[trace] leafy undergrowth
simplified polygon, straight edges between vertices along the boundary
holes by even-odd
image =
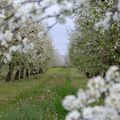
[[[30,80],[25,79],[27,80],[18,81],[13,83],[7,84],[3,82],[0,83],[0,120],[63,120],[66,114],[66,112],[63,108],[61,104],[62,101],[65,96],[70,94],[74,94],[77,92],[78,88],[85,88],[86,84],[86,77],[83,75],[78,73],[78,71],[74,69],[70,68],[51,68],[53,69],[49,69],[49,71],[41,75],[37,76],[37,78],[32,77]]]

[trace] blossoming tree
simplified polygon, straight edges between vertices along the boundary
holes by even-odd
[[[96,3],[102,3],[97,6],[93,4],[92,9],[90,12],[90,7],[89,6],[89,11],[84,13],[84,11],[82,11],[83,15],[81,13],[76,22],[76,28],[72,35],[72,41],[70,42],[70,46],[69,50],[70,54],[71,62],[76,66],[80,65],[80,67],[84,73],[88,69],[90,73],[91,72],[95,69],[95,71],[101,71],[98,69],[96,69],[98,67],[103,71],[105,66],[103,65],[109,66],[113,64],[115,64],[119,65],[119,42],[120,14],[120,2],[119,0],[113,1],[109,1],[105,0],[104,2],[99,1]],[[78,95],[72,95],[66,96],[62,103],[64,108],[69,111],[69,113],[66,117],[66,120],[119,120],[120,118],[120,108],[117,106],[120,106],[120,74],[119,69],[117,66],[113,66],[109,68],[104,77],[99,76],[95,77],[94,77],[88,81],[86,90],[84,90],[80,89],[77,94]],[[102,4],[102,12],[100,7]],[[90,13],[93,12],[92,17]],[[94,67],[94,63],[96,64]],[[96,65],[100,65],[100,66],[96,66]],[[88,16],[88,18],[85,17]],[[96,7],[95,9],[93,8]],[[97,11],[97,16],[96,14]],[[84,64],[79,64],[82,63]]]
[[[119,115],[120,109],[120,75],[119,68],[116,66],[112,66],[107,72],[105,78],[103,78],[100,76],[95,77],[89,80],[88,84],[87,85],[87,89],[85,90],[80,89],[77,94],[76,96],[72,95],[67,96],[63,101],[63,105],[66,110],[70,111],[68,115],[67,117],[66,115],[66,120],[119,120],[120,118],[120,113]],[[103,100],[102,105],[96,105],[102,98]]]
[[[2,66],[2,64],[8,64],[9,68],[9,70],[7,76],[6,81],[10,81],[14,79],[19,79],[24,77],[25,75],[24,71],[26,71],[26,75],[27,77],[31,70],[31,75],[33,71],[38,73],[42,72],[44,68],[50,65],[52,56],[53,56],[53,48],[52,43],[46,29],[45,29],[44,25],[42,25],[41,21],[37,21],[37,20],[34,15],[37,13],[33,13],[37,6],[37,4],[30,4],[29,1],[27,5],[21,4],[21,6],[18,5],[19,1],[12,1],[8,2],[8,0],[2,0],[0,6],[1,7],[0,22],[1,29],[0,30],[0,62],[1,64],[0,69]],[[14,70],[16,71],[15,73],[15,77],[13,77]],[[45,33],[46,35],[43,34]]]
[[[78,14],[81,7],[85,8],[85,7],[89,9],[90,6],[94,6],[95,5],[96,7],[102,4],[103,4],[103,6],[102,17],[98,18],[97,22],[95,24],[95,28],[102,31],[108,30],[112,28],[110,27],[114,27],[114,23],[116,22],[119,32],[120,20],[120,0],[68,0],[13,0],[1,0],[0,3],[0,64],[12,61],[14,56],[13,55],[14,52],[21,52],[25,53],[20,56],[20,59],[23,58],[24,54],[26,54],[26,51],[30,50],[28,46],[32,44],[31,43],[27,36],[23,37],[20,31],[20,34],[17,32],[26,26],[29,19],[33,20],[34,21],[41,21],[47,18],[55,18],[55,22],[52,26],[56,24],[57,22],[61,22],[61,23],[65,22],[65,18],[68,16],[74,16],[77,12]],[[119,114],[120,110],[119,106],[120,96],[119,91],[120,93],[119,87],[120,89],[119,80],[119,75],[118,68],[116,67],[112,67],[107,73],[105,79],[100,77],[95,78],[88,83],[88,88],[84,93],[81,89],[77,97],[73,96],[70,96],[66,98],[63,102],[64,107],[68,110],[73,111],[73,112],[69,114],[66,118],[68,120],[81,120],[79,119],[88,120],[119,120],[120,116]],[[43,61],[39,63],[45,64],[44,59],[46,61],[49,55],[45,48],[37,49],[37,52],[34,48],[32,61],[37,60],[33,58],[35,56],[38,61],[41,56],[38,51],[42,51],[42,58]],[[104,106],[92,107],[89,105],[94,102],[102,96],[104,96]],[[48,9],[56,4],[59,8],[58,11],[48,14],[44,14],[46,11]],[[120,53],[119,51],[119,47],[118,46],[117,48],[117,52]],[[10,64],[10,68],[12,71],[12,65],[14,64]],[[115,43],[118,45],[119,46],[119,43]],[[48,56],[46,57],[43,58],[43,56]],[[45,54],[43,55],[43,50]],[[36,44],[36,48],[38,48],[37,46]],[[47,47],[45,44],[44,46]],[[9,72],[8,77],[10,73]],[[103,114],[103,116],[100,115]],[[99,8],[98,11],[99,13]]]
[[[98,29],[98,25],[97,21],[100,19],[103,19],[103,13],[102,13],[105,8],[106,11],[104,4],[106,3],[101,3],[100,5],[96,7],[96,5],[92,5],[92,7],[86,8],[82,8],[79,12],[78,16],[76,17],[75,24],[75,30],[72,30],[69,39],[70,37],[69,51],[69,55],[71,63],[71,64],[79,69],[83,72],[87,74],[91,74],[91,76],[99,74],[106,70],[109,66],[114,64],[118,64],[120,63],[119,59],[119,55],[120,55],[119,51],[120,45],[119,47],[120,38],[119,40],[120,35],[119,28],[119,22],[117,21],[113,21],[111,27],[110,25],[108,30],[108,28],[101,28],[102,26]],[[107,22],[104,26],[104,27],[108,27],[108,26]],[[108,6],[111,7],[111,4]]]

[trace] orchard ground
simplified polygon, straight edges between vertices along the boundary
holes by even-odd
[[[23,80],[7,83],[0,81],[0,120],[62,120],[66,117],[65,116],[67,113],[62,106],[61,103],[63,99],[66,95],[75,94],[78,90],[80,88],[84,88],[86,87],[87,79],[84,75],[80,74],[76,69],[70,68],[51,68],[45,73],[38,76],[32,76],[31,78]]]

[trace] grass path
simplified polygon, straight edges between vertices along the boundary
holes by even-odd
[[[3,83],[5,82],[0,82],[0,120],[64,120],[64,118],[66,114],[66,112],[61,105],[61,102],[65,96],[70,94],[74,94],[77,92],[78,88],[85,88],[86,84],[86,77],[83,75],[78,73],[78,71],[74,69],[70,68],[51,68],[45,73],[41,75],[35,77],[31,77],[29,80],[25,80],[17,81],[9,84]]]

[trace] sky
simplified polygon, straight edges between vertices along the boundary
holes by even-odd
[[[74,24],[72,19],[71,18],[67,18],[66,24],[58,24],[53,27],[50,31],[50,34],[52,38],[53,42],[53,44],[58,51],[61,55],[65,55],[67,54],[67,50],[69,41],[68,38],[69,38],[68,35],[68,31],[70,31],[73,27],[74,29]],[[55,5],[48,9],[47,10],[45,14],[48,15],[46,14],[51,14],[58,11],[58,9],[59,9],[57,5]],[[49,26],[53,25],[55,21],[55,19],[54,18],[50,19],[46,20],[46,21],[48,25]]]
[[[58,24],[51,29],[50,31],[51,37],[52,35],[53,44],[57,50],[58,50],[61,55],[63,55],[67,54],[67,50],[69,41],[68,38],[69,40],[68,31],[69,31],[74,27],[73,20],[69,19],[68,19],[66,23],[67,24]]]

